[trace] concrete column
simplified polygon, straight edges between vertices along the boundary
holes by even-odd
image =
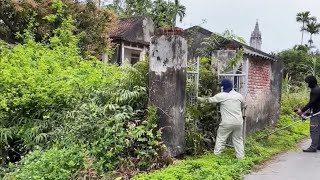
[[[163,133],[162,136],[164,143],[166,144],[169,155],[173,156],[177,156],[184,153],[185,145],[185,123],[186,89],[186,82],[187,50],[187,42],[182,36],[173,34],[174,35],[168,35],[165,33],[152,38],[150,48],[149,86],[149,104],[157,106],[157,114],[159,118],[159,128],[161,128]]]

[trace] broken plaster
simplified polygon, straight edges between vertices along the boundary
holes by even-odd
[[[185,39],[180,36],[168,36],[162,35],[164,36],[157,37],[153,37],[151,43],[150,47],[151,51],[150,56],[150,70],[154,72],[155,72],[156,75],[161,75],[161,74],[166,72],[168,68],[172,68],[177,69],[186,68],[187,66],[187,51],[184,49],[187,49],[187,43]]]

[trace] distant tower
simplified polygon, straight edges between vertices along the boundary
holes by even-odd
[[[261,31],[260,33],[259,27],[258,20],[257,20],[254,30],[251,35],[250,42],[250,46],[255,48],[261,50],[262,40],[261,35]]]

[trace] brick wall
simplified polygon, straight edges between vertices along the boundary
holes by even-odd
[[[272,94],[272,84],[271,84],[273,76],[270,74],[274,73],[271,68],[272,66],[271,61],[258,58],[254,57],[249,57],[248,80],[248,93],[246,98],[247,102],[247,108],[246,113],[247,117],[246,122],[247,133],[255,132],[273,124],[276,121],[277,117],[273,116],[277,113],[275,110],[280,108],[277,106],[279,99]]]
[[[256,99],[259,94],[260,93],[270,89],[270,78],[271,66],[271,62],[267,60],[264,60],[256,58],[254,59],[250,59],[249,63],[248,82],[248,92],[253,99]]]

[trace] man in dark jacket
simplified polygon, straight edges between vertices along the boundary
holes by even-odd
[[[314,114],[320,111],[320,89],[318,85],[317,86],[317,81],[315,77],[313,76],[308,76],[305,78],[305,82],[309,85],[307,86],[311,89],[309,102],[304,108],[297,110],[297,114],[301,116],[303,114],[308,110],[309,110]],[[320,118],[319,116],[315,116],[310,119],[310,134],[312,142],[310,147],[307,149],[303,150],[303,152],[317,152],[317,149],[320,150]]]

